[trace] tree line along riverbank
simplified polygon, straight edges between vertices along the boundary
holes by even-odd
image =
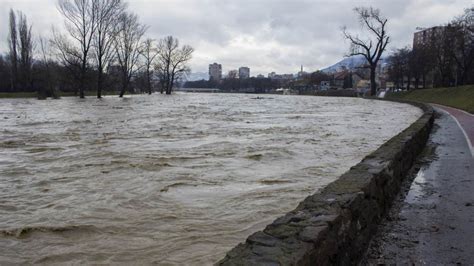
[[[439,88],[416,90],[409,91],[405,92],[401,92],[391,93],[387,95],[387,99],[395,99],[408,100],[418,102],[430,103],[434,103],[452,107],[464,110],[470,113],[474,113],[474,85],[467,85],[469,86],[464,86],[452,88]]]
[[[0,99],[5,98],[39,98],[40,95],[36,92],[0,92]],[[62,92],[62,91],[57,93],[56,97],[60,98],[61,97],[75,97],[79,96],[76,93],[72,92]],[[113,96],[118,96],[119,94],[115,91],[103,91],[102,96],[108,96],[106,95]],[[90,97],[95,97],[97,92],[89,90],[85,90],[87,91],[84,91],[84,95]]]

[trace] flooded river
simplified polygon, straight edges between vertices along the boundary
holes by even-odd
[[[167,97],[159,95],[80,100],[76,98],[41,101],[30,99],[0,99],[0,264],[14,263],[123,264],[211,264],[222,258],[228,250],[279,216],[292,209],[303,199],[332,181],[372,151],[416,120],[422,114],[419,109],[404,104],[358,99],[266,95],[262,98],[251,95],[225,94],[177,94]]]

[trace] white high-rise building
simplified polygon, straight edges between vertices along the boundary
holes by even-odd
[[[242,79],[246,79],[250,78],[250,68],[246,67],[240,67],[239,70],[239,78]]]
[[[209,80],[218,81],[220,81],[222,78],[222,65],[220,64],[214,63],[209,65]]]

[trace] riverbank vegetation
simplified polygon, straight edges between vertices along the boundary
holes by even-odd
[[[466,9],[463,14],[455,18],[447,24],[428,28],[418,28],[419,32],[415,33],[413,47],[407,47],[395,50],[388,59],[388,80],[393,81],[395,88],[402,88],[407,90],[434,87],[454,87],[471,84],[474,84],[474,7]]]
[[[453,107],[467,111],[474,114],[474,85],[468,85],[470,86],[465,86],[453,88],[439,88],[419,90],[415,90],[404,92],[391,93],[387,95],[387,98],[392,99],[398,99],[414,101],[418,102],[431,103],[435,103],[439,104]]]
[[[57,7],[64,20],[64,26],[60,29],[53,27],[50,37],[35,35],[35,29],[22,12],[11,10],[8,18],[9,28],[8,41],[8,54],[0,54],[0,97],[27,97],[35,94],[39,98],[51,97],[56,98],[62,95],[74,95],[84,98],[87,92],[94,91],[94,95],[101,99],[103,94],[117,94],[121,97],[126,93],[150,93],[155,89],[162,93],[171,94],[173,87],[190,70],[187,64],[194,50],[188,45],[180,45],[177,38],[169,36],[158,41],[145,37],[148,27],[140,23],[138,16],[129,10],[126,2],[122,0],[58,0]]]

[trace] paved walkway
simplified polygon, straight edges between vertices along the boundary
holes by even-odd
[[[470,149],[473,156],[474,158],[474,114],[471,114],[462,110],[446,106],[435,104],[431,104],[435,107],[449,113],[455,119],[458,124],[458,126],[462,128],[464,132],[466,138],[467,138]]]
[[[424,265],[451,265],[455,264],[474,265],[474,159],[471,153],[471,148],[465,136],[473,137],[474,116],[470,115],[449,107],[436,108],[439,116],[435,121],[435,127],[428,144],[427,151],[433,150],[425,156],[419,164],[420,168],[413,182],[406,182],[403,193],[395,203],[388,217],[382,224],[370,247],[362,264],[394,264],[403,265],[407,264]],[[458,124],[465,127],[463,132]]]

